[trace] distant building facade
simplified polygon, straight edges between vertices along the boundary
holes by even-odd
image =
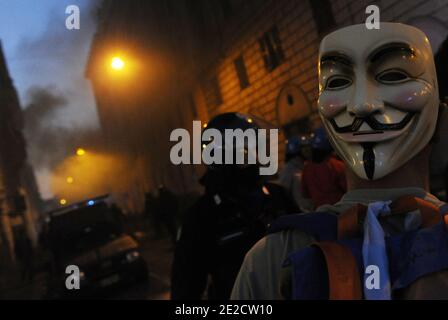
[[[111,147],[132,155],[139,164],[134,174],[141,193],[152,189],[159,184],[164,184],[179,192],[190,192],[198,189],[197,179],[202,169],[191,166],[173,166],[169,160],[169,134],[173,128],[182,127],[191,130],[191,121],[195,119],[206,122],[215,115],[223,112],[238,111],[259,116],[282,129],[279,153],[283,155],[285,138],[296,132],[308,132],[320,124],[316,108],[318,84],[316,63],[319,43],[325,34],[340,27],[365,22],[367,6],[373,4],[379,6],[381,21],[403,22],[421,28],[428,36],[435,51],[448,34],[448,2],[439,0],[390,0],[374,1],[352,0],[203,0],[130,1],[104,0],[99,13],[98,25],[87,68],[87,77],[91,80],[97,101],[98,111],[105,138]],[[121,77],[106,70],[106,62],[114,53],[129,58],[131,70]]]
[[[37,232],[40,215],[40,196],[35,179],[34,173],[27,161],[26,149],[26,145],[23,133],[23,114],[20,105],[16,89],[10,76],[0,41],[0,226],[0,239],[5,243],[10,255],[14,260],[14,231],[15,227],[20,228],[25,227],[27,234],[34,246],[36,246],[38,237]]]

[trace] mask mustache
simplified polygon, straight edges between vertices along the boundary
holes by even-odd
[[[397,123],[387,124],[379,122],[374,116],[373,114],[363,117],[355,117],[352,124],[345,126],[339,127],[336,122],[334,118],[329,121],[332,125],[335,131],[339,133],[352,133],[356,134],[364,122],[368,124],[373,130],[371,133],[380,133],[386,131],[402,130],[411,120],[415,114],[415,112],[409,112],[401,121]]]

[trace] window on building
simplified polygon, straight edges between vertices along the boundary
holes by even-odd
[[[309,0],[314,20],[315,21],[317,30],[320,36],[323,36],[334,28],[336,24],[334,18],[332,10],[331,3],[329,0]]]
[[[214,77],[208,78],[210,79],[203,84],[203,89],[205,100],[206,103],[209,110],[213,110],[219,107],[223,102],[223,101],[220,88],[218,79],[216,75],[212,76]]]
[[[259,40],[260,48],[263,58],[266,70],[271,71],[280,65],[285,59],[285,58],[279,33],[277,26],[273,26],[271,29],[264,33],[262,37]]]
[[[244,59],[242,55],[240,55],[236,60],[235,58],[234,63],[240,85],[240,88],[243,89],[247,88],[249,85],[249,81],[245,64]]]

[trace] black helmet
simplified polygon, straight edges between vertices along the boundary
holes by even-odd
[[[257,129],[261,127],[257,125],[257,121],[253,117],[241,113],[233,112],[226,113],[220,114],[210,120],[206,126],[205,130],[210,128],[214,128],[218,130],[223,133],[225,129],[240,129],[244,130],[249,129]]]
[[[235,112],[230,112],[217,115],[208,122],[208,124],[204,125],[203,134],[208,130],[215,129],[221,133],[222,141],[217,142],[212,140],[208,141],[202,140],[202,147],[204,148],[213,142],[215,150],[219,148],[222,149],[222,164],[213,164],[207,165],[208,171],[208,176],[212,176],[214,181],[215,179],[228,182],[236,182],[244,184],[254,182],[260,180],[258,160],[257,162],[256,154],[253,155],[256,163],[248,163],[248,156],[249,152],[256,152],[256,149],[250,148],[245,138],[243,145],[237,145],[235,139],[227,144],[224,138],[226,129],[231,129],[233,130],[240,129],[245,132],[248,129],[254,129],[256,138],[259,129],[267,127],[263,120],[253,116]],[[230,164],[225,164],[225,153],[227,148],[233,148],[233,162]],[[236,153],[244,153],[244,163],[236,164]]]
[[[222,149],[223,158],[221,163],[225,164],[225,152],[227,148],[233,148],[233,161],[232,165],[235,165],[239,167],[246,167],[250,165],[247,162],[249,152],[255,152],[252,156],[256,161],[256,148],[258,129],[267,128],[266,122],[254,116],[244,114],[235,112],[230,112],[218,115],[211,119],[209,123],[204,126],[203,135],[207,130],[216,129],[221,133],[222,141],[212,141],[214,140],[207,141],[203,140],[202,145],[203,149],[209,144],[213,143],[215,149]],[[251,149],[246,138],[244,140],[242,145],[238,145],[234,138],[229,144],[225,139],[225,130],[227,129],[235,130],[240,129],[244,132],[249,129],[253,129],[255,132],[255,145]],[[236,164],[236,153],[243,153],[245,159],[244,164]],[[221,164],[212,164],[207,167],[214,169],[215,167],[222,168]],[[255,165],[259,165],[256,162]]]

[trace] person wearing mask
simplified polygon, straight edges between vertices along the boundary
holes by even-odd
[[[381,23],[379,29],[367,29],[365,24],[353,25],[334,31],[322,39],[318,57],[319,81],[318,111],[333,147],[346,165],[348,191],[337,204],[320,206],[315,213],[289,216],[289,222],[281,218],[273,224],[267,236],[262,239],[247,253],[232,291],[232,299],[359,299],[378,300],[401,299],[448,299],[448,256],[447,205],[429,193],[429,157],[432,144],[437,135],[447,105],[440,104],[435,67],[431,48],[425,33],[414,27],[398,23]]]

